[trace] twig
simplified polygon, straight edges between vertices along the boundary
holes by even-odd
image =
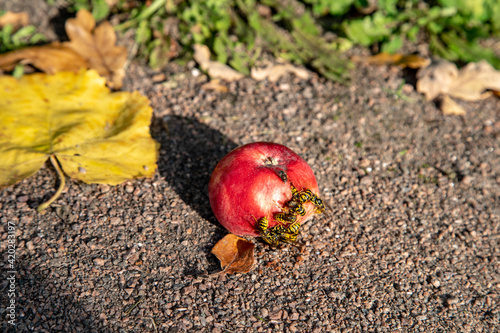
[[[154,318],[150,317],[145,317],[143,318],[150,319],[152,321],[155,333],[158,333],[158,331]]]
[[[125,312],[126,315],[130,314],[132,310],[136,307],[137,307],[138,304],[144,300],[145,296],[142,296],[137,302],[129,307]]]
[[[138,51],[139,45],[139,43],[135,42],[132,46],[129,52],[128,51],[128,56],[124,65],[123,68],[126,71],[132,60],[136,55]]]
[[[148,7],[147,7],[135,17],[125,22],[114,27],[115,30],[120,31],[127,29],[132,27],[139,22],[148,18],[165,5],[166,1],[167,0],[156,0]]]

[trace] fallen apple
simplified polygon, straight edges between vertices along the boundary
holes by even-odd
[[[304,160],[290,149],[282,145],[268,142],[257,142],[241,146],[228,153],[216,166],[211,176],[209,184],[209,197],[211,206],[216,218],[228,231],[239,236],[260,236],[257,226],[257,220],[263,217],[269,218],[269,229],[281,223],[274,218],[275,214],[280,213],[292,197],[292,185],[299,191],[310,189],[314,194],[318,195],[318,187],[316,179],[312,170]],[[315,212],[315,205],[311,202],[306,202],[303,206],[306,211],[305,216],[297,215],[297,221],[302,224]]]

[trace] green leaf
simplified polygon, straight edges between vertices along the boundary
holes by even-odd
[[[249,62],[249,58],[247,54],[242,52],[237,52],[233,53],[231,61],[229,61],[229,65],[239,72],[248,75],[250,74],[249,65],[248,67]]]
[[[382,45],[382,52],[390,53],[390,54],[394,53],[399,50],[402,47],[403,43],[403,39],[400,37],[402,36],[392,36],[390,40]]]
[[[440,0],[438,1],[443,7],[454,8],[459,10],[462,15],[468,16],[472,19],[478,20],[482,22],[486,20],[490,17],[487,10],[488,0]]]
[[[469,42],[460,37],[454,32],[449,32],[441,35],[442,40],[444,41],[449,50],[455,54],[457,59],[459,59],[465,62],[476,62],[483,59],[487,61],[494,67],[497,69],[500,69],[500,58],[495,55],[494,51],[488,48],[481,47],[478,43]]]
[[[36,28],[32,25],[27,26],[23,27],[22,28],[15,32],[15,33],[12,37],[13,42],[14,40],[18,41],[23,38],[27,37],[35,33],[36,32]]]
[[[378,5],[379,9],[390,15],[393,15],[398,13],[397,5],[398,1],[399,0],[379,0],[378,3]]]
[[[29,40],[29,44],[36,44],[40,42],[46,42],[47,40],[45,36],[43,34],[39,33],[35,33]]]
[[[361,20],[354,20],[344,25],[344,29],[347,36],[353,41],[362,45],[367,46],[384,39],[391,35],[392,29],[388,27],[392,21],[392,19],[385,17],[380,13],[376,13],[371,17],[367,16]]]
[[[407,36],[409,40],[413,42],[417,42],[418,40],[418,35],[420,31],[420,27],[418,26],[412,26],[407,32]]]
[[[331,15],[342,15],[346,13],[354,2],[354,0],[338,0],[334,1],[325,1],[325,5],[327,5],[328,10]]]
[[[138,28],[137,26],[135,37],[135,41],[140,44],[144,44],[150,40],[152,35],[152,34],[151,30],[149,26],[149,22],[146,20],[140,22]]]
[[[92,14],[95,20],[98,21],[105,18],[109,15],[110,10],[109,6],[105,0],[92,0]]]
[[[11,35],[12,37],[13,30],[13,26],[10,24],[6,24],[1,31],[2,35],[2,41],[5,47],[7,47],[12,46]]]
[[[12,75],[13,77],[17,79],[21,78],[24,74],[24,65],[18,64],[17,64],[14,69]]]
[[[226,64],[228,59],[228,55],[227,51],[226,44],[229,41],[227,37],[223,36],[218,36],[220,37],[215,37],[213,45],[213,49],[217,57],[217,61],[222,62],[220,63]]]

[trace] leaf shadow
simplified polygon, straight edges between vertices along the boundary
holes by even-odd
[[[59,9],[57,15],[53,16],[49,22],[57,37],[59,41],[69,41],[65,28],[65,24],[67,20],[76,16],[76,12],[72,12],[69,7],[63,7]]]
[[[220,227],[211,209],[208,194],[208,185],[211,174],[216,165],[227,153],[236,148],[237,144],[218,131],[204,124],[200,123],[197,119],[177,116],[166,116],[159,118],[155,118],[151,127],[152,135],[161,145],[158,163],[158,171],[172,187],[182,200],[193,209],[204,219],[215,225]]]

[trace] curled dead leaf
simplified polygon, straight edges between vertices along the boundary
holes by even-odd
[[[255,80],[260,81],[266,79],[272,82],[276,82],[283,76],[289,73],[293,73],[298,77],[305,80],[309,78],[310,74],[306,69],[296,67],[290,64],[284,64],[272,65],[272,64],[263,69],[253,68],[251,70],[251,77]]]
[[[252,268],[255,262],[254,253],[255,244],[233,234],[228,234],[214,246],[211,252],[220,260],[223,271],[221,273],[231,274],[238,273],[248,273]]]
[[[47,45],[30,47],[13,51],[0,55],[0,69],[10,71],[19,63],[31,65],[49,74],[52,74],[63,71],[70,71],[75,73],[79,71],[80,69],[89,67],[87,61],[77,53],[71,49],[57,42]]]
[[[381,53],[376,55],[367,57],[353,57],[352,61],[361,61],[365,62],[370,65],[385,65],[400,66],[404,68],[408,67],[414,69],[426,67],[431,63],[430,59],[422,57],[418,55],[413,54],[407,55],[401,54],[397,54]]]
[[[228,92],[228,88],[225,85],[221,84],[219,79],[214,79],[202,85],[201,88],[205,90],[210,90],[218,92],[222,92],[224,93]]]
[[[18,30],[20,28],[28,25],[29,23],[29,18],[28,13],[24,12],[16,13],[9,11],[6,12],[6,13],[1,16],[0,17],[0,28],[2,28],[9,24],[13,26],[14,31]]]
[[[439,106],[444,115],[464,115],[467,113],[466,112],[460,105],[447,95],[443,95],[439,104]]]
[[[416,85],[417,91],[424,94],[427,100],[432,100],[442,93],[447,93],[451,82],[458,77],[458,69],[453,63],[446,61],[439,61],[419,70],[417,73],[417,78],[418,80]]]
[[[105,77],[109,87],[116,89],[121,88],[125,73],[123,68],[127,57],[126,48],[116,45],[116,36],[113,28],[109,22],[104,22],[95,28],[95,21],[90,13],[83,9],[77,12],[77,18],[67,20],[65,27],[70,41],[61,44],[57,42],[47,45],[30,47],[0,55],[0,69],[11,70],[19,63],[31,65],[49,74],[64,71],[77,72],[81,69],[94,68],[101,76]]]
[[[120,46],[116,46],[116,35],[113,28],[109,22],[105,21],[95,28],[95,21],[90,12],[84,9],[78,11],[76,18],[67,20],[65,26],[66,32],[70,40],[63,45],[69,47],[88,61],[90,68],[95,69],[100,75],[105,77],[109,87],[116,89],[121,88],[123,79],[125,74],[123,67],[126,61],[127,55],[126,48]]]
[[[477,63],[469,63],[459,71],[453,63],[446,61],[441,61],[420,70],[417,74],[417,91],[425,94],[427,99],[431,100],[442,94],[449,94],[450,96],[469,101],[474,101],[484,99],[492,94],[488,90],[496,91],[500,91],[500,71],[495,70],[489,63],[483,60]]]
[[[206,45],[196,44],[194,46],[194,57],[195,61],[199,64],[203,71],[207,72],[211,78],[216,78],[225,80],[230,82],[242,79],[244,75],[236,71],[230,67],[226,65],[219,62],[210,60],[210,51]]]
[[[459,98],[464,100],[471,101],[481,100],[490,96],[490,92],[485,93],[486,90],[500,91],[500,72],[495,69],[486,61],[484,60],[476,63],[470,63],[461,69],[458,76],[451,84],[448,92],[451,96]]]

